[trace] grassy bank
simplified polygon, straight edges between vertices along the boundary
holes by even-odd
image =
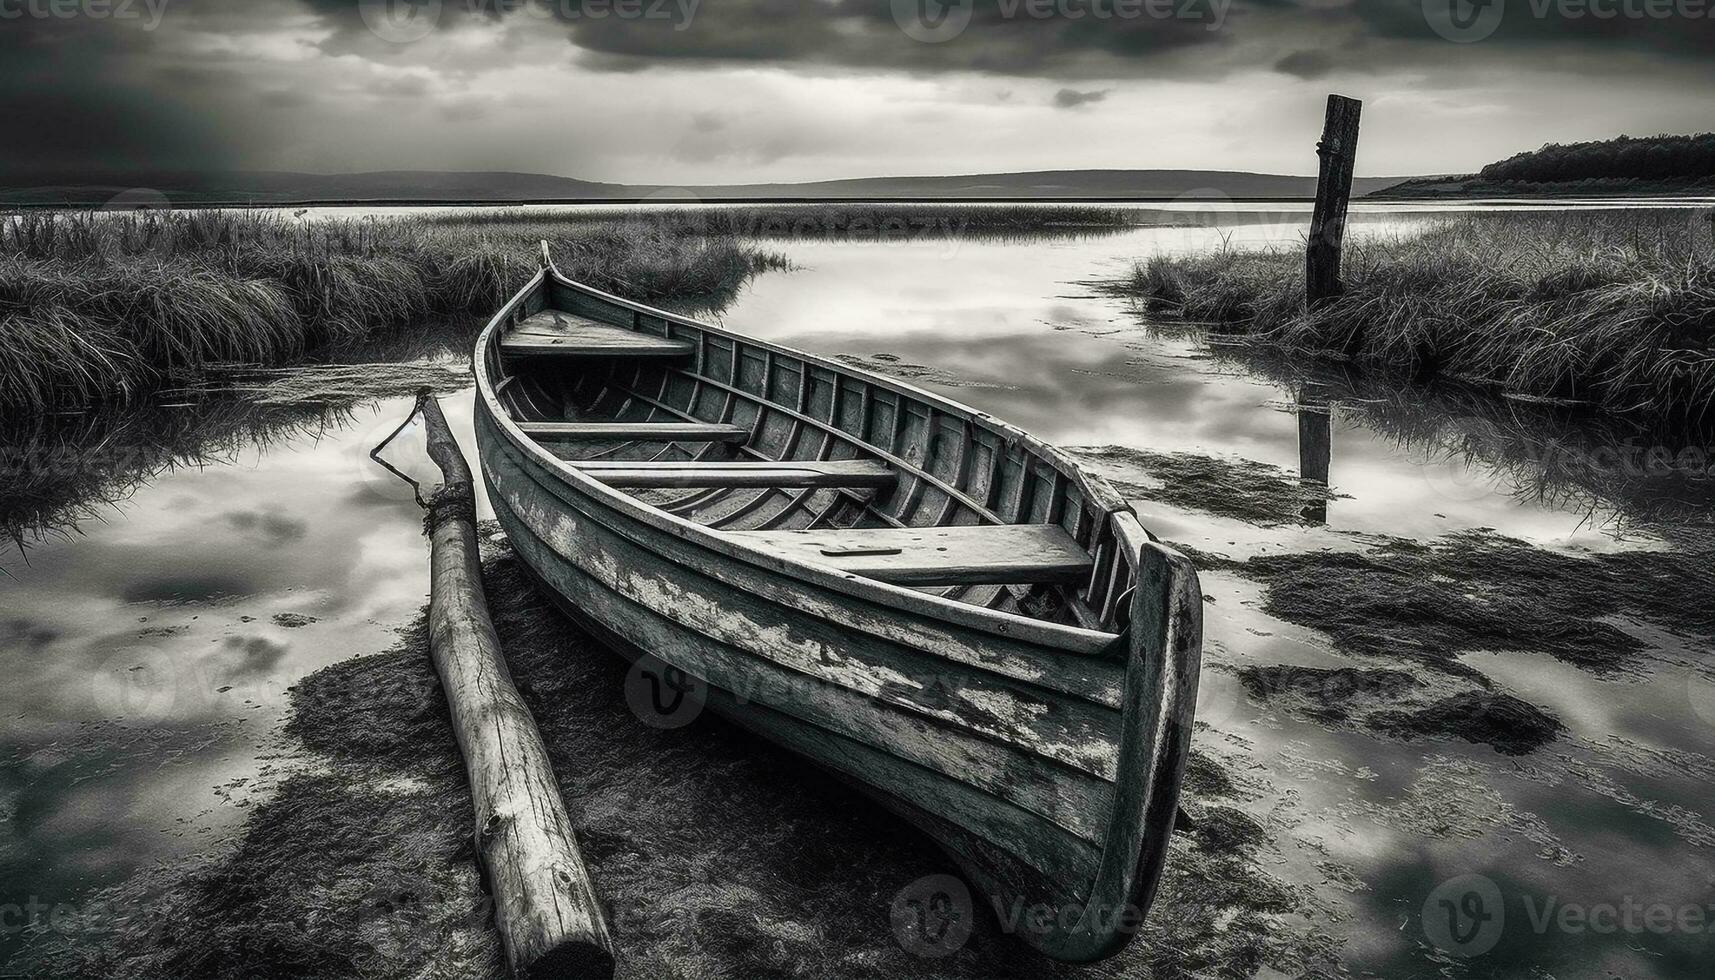
[[[1346,248],[1344,297],[1308,312],[1303,307],[1303,256],[1299,249],[1257,252],[1230,250],[1187,257],[1158,257],[1140,265],[1116,289],[1141,300],[1151,311],[1207,323],[1261,345],[1339,359],[1414,379],[1449,378],[1523,398],[1572,401],[1666,427],[1703,428],[1715,421],[1715,254],[1708,225],[1687,211],[1611,211],[1558,215],[1494,214],[1448,219],[1420,235],[1354,241]]]
[[[575,278],[643,299],[729,296],[754,271],[783,266],[784,260],[729,238],[691,238],[645,222],[554,222],[522,214],[503,221],[424,220],[420,218],[306,222],[273,212],[155,212],[112,214],[48,212],[0,218],[0,410],[34,410],[99,401],[121,401],[217,362],[276,364],[371,338],[437,316],[486,313],[507,298],[535,270],[538,240],[549,239],[562,270]]]

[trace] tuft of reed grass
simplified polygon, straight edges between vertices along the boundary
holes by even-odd
[[[1715,420],[1715,249],[1689,218],[1672,211],[1600,211],[1547,216],[1531,214],[1472,215],[1441,221],[1419,235],[1359,239],[1346,249],[1344,296],[1308,311],[1303,302],[1303,256],[1298,250],[1242,251],[1230,249],[1188,257],[1159,257],[1138,265],[1116,290],[1135,297],[1151,310],[1202,323],[1261,345],[1352,361],[1359,366],[1417,379],[1448,378],[1527,398],[1582,404],[1671,428],[1705,428]]]
[[[100,401],[121,401],[215,363],[283,364],[315,352],[337,349],[440,316],[483,313],[497,306],[536,270],[539,240],[548,239],[563,270],[575,278],[643,300],[728,296],[758,270],[785,268],[785,259],[727,237],[686,237],[660,227],[634,222],[572,222],[520,214],[509,221],[407,218],[301,221],[273,212],[202,211],[117,213],[32,212],[0,218],[0,409],[33,411]]]

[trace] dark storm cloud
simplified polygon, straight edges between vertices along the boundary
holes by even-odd
[[[938,11],[943,0],[914,0],[897,8],[890,0],[551,0],[289,0],[168,0],[157,29],[112,19],[28,17],[0,20],[0,176],[42,175],[71,170],[277,169],[288,154],[305,170],[358,149],[387,164],[419,130],[408,113],[460,124],[527,113],[468,82],[497,67],[602,69],[670,73],[724,67],[780,67],[805,73],[922,75],[972,71],[1069,85],[1052,103],[1066,109],[1110,80],[1145,78],[1193,79],[1211,85],[1269,68],[1292,79],[1315,80],[1363,70],[1374,93],[1461,81],[1478,66],[1522,78],[1534,70],[1576,64],[1618,95],[1655,93],[1715,54],[1715,0],[1489,0],[1480,8],[1465,0],[981,0],[949,4],[951,29],[933,26],[927,41],[913,10]],[[696,120],[675,155],[755,153],[758,136],[740,120],[728,132]],[[503,25],[505,31],[469,32],[480,44],[412,44],[414,28],[450,33],[477,23]],[[806,149],[813,138],[800,127],[789,136],[769,132],[766,153],[770,159]],[[1448,25],[1474,18],[1479,36],[1447,38]]]
[[[813,61],[829,65],[927,72],[967,70],[1016,75],[1073,74],[1119,62],[1121,74],[1142,73],[1161,67],[1153,62],[1157,56],[1224,44],[1226,38],[1217,28],[1228,7],[1228,0],[1118,0],[1129,13],[1122,18],[1112,13],[1113,0],[973,0],[964,28],[941,27],[919,19],[908,5],[902,20],[893,4],[871,0],[725,0],[702,7],[686,26],[645,19],[566,19],[574,44],[615,58],[745,61]]]
[[[385,61],[404,57],[403,46],[377,38],[377,17],[393,17],[381,30],[405,36],[430,25],[442,31],[476,19],[531,24],[565,31],[574,46],[601,57],[595,63],[616,71],[697,62],[783,63],[935,72],[961,70],[1030,75],[1081,67],[1087,59],[1129,61],[1133,72],[1148,68],[1152,55],[1219,45],[1225,40],[1220,30],[1235,0],[970,0],[966,25],[945,40],[923,41],[913,32],[919,22],[908,4],[898,9],[886,0],[448,0],[392,0],[363,9],[349,0],[304,0],[333,32],[321,45],[331,53],[351,53]],[[914,0],[938,7],[941,0]]]
[[[141,29],[140,23],[93,26],[86,21],[22,17],[0,23],[0,120],[4,149],[0,154],[0,174],[42,176],[103,161],[103,169],[124,170],[128,161],[146,161],[150,167],[222,162],[220,142],[186,96],[196,89],[197,81],[163,76],[150,68],[150,56],[160,35]]]
[[[279,23],[282,10],[302,16],[295,0],[283,6],[215,0],[131,0],[87,7],[13,2],[4,5],[0,28],[0,132],[0,177],[43,184],[77,171],[119,175],[136,171],[221,170],[247,163],[241,149],[247,132],[219,107],[259,102],[263,97],[240,59],[219,52],[190,53],[181,41],[193,30],[216,38],[244,31],[265,31]]]
[[[1080,91],[1068,88],[1062,88],[1053,96],[1053,103],[1056,108],[1071,109],[1090,103],[1099,102],[1105,99],[1108,94],[1108,90]]]
[[[1662,53],[1689,57],[1715,53],[1715,0],[1477,0],[1353,0],[1030,0],[913,0],[896,4],[887,0],[376,0],[364,10],[353,0],[302,0],[332,31],[323,49],[389,61],[407,58],[409,46],[382,41],[375,30],[377,11],[390,11],[395,23],[447,29],[475,19],[540,25],[541,30],[563,30],[576,47],[597,56],[592,63],[613,70],[638,70],[682,63],[777,63],[932,72],[973,70],[1001,74],[1118,77],[1186,70],[1190,54],[1204,72],[1270,64],[1283,73],[1312,80],[1340,69],[1500,55],[1510,48],[1534,51],[1556,47]],[[1245,50],[1253,65],[1217,61],[1240,40],[1277,48],[1274,52]],[[952,26],[934,29],[932,41],[922,40],[922,10],[951,11]],[[1476,18],[1479,36],[1447,27]],[[1319,46],[1341,38],[1338,57]]]
[[[1298,50],[1290,53],[1276,61],[1273,66],[1276,71],[1308,80],[1324,77],[1332,72],[1335,66],[1335,60],[1327,52],[1312,50]]]

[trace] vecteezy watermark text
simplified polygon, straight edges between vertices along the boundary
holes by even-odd
[[[1616,900],[1564,901],[1554,893],[1546,896],[1516,895],[1518,908],[1524,915],[1509,914],[1507,898],[1494,880],[1481,874],[1466,874],[1444,881],[1429,894],[1422,907],[1422,923],[1425,937],[1435,946],[1459,958],[1476,958],[1493,950],[1508,931],[1523,928],[1536,936],[1593,934],[1600,935],[1715,935],[1715,903],[1702,904],[1643,901],[1630,894]]]
[[[169,916],[161,905],[139,897],[97,898],[81,903],[45,900],[32,894],[21,901],[0,901],[0,937],[27,934],[50,934],[67,937],[84,937],[114,933],[124,929],[134,933],[157,930],[168,924]]]
[[[992,0],[985,19],[1046,21],[1051,20],[1109,22],[1134,21],[1179,21],[1203,23],[1209,32],[1222,28],[1233,0]],[[896,24],[908,36],[923,43],[940,43],[952,40],[964,32],[974,18],[974,0],[892,0],[891,7]]]
[[[1577,20],[1627,21],[1707,20],[1715,18],[1715,0],[1522,0],[1511,0],[1515,16],[1528,16],[1539,21],[1554,19]],[[1430,27],[1444,38],[1459,43],[1470,43],[1486,39],[1494,34],[1508,15],[1508,0],[1422,0],[1423,15]]]
[[[702,0],[460,0],[466,14],[476,18],[491,18],[519,14],[546,21],[648,21],[669,23],[674,31],[683,31],[690,27]],[[421,40],[435,30],[452,3],[441,0],[359,0],[359,13],[371,32],[385,41],[400,44]]]
[[[489,14],[505,14],[520,12],[543,19],[580,20],[637,20],[670,21],[675,31],[688,29],[702,0],[464,0],[471,12]]]
[[[151,31],[158,27],[165,13],[168,0],[0,0],[0,20],[39,19],[71,20],[80,19],[127,21],[143,21],[142,29]]]
[[[963,947],[973,934],[977,907],[965,882],[945,873],[915,879],[897,892],[890,908],[891,924],[897,941],[904,950],[924,958],[941,958],[953,954]],[[1112,908],[1076,902],[1029,902],[1016,897],[1008,901],[990,895],[989,902],[1000,931],[1009,935],[1027,934],[1040,937],[1055,933],[1132,934],[1140,930],[1145,919],[1143,909],[1129,902]]]
[[[1203,22],[1210,31],[1222,27],[1233,0],[996,0],[997,10],[1003,19],[1124,21],[1133,20],[1177,20]]]

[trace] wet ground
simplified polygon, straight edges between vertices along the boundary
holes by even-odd
[[[1205,660],[1190,807],[1203,836],[1178,848],[1178,877],[1157,913],[1198,923],[1195,882],[1245,882],[1250,908],[1210,909],[1205,931],[1234,930],[1217,963],[1147,960],[1167,972],[1336,971],[1383,976],[1708,976],[1711,947],[1715,675],[1707,585],[1708,460],[1630,434],[1458,392],[1401,393],[1208,345],[1194,332],[1148,324],[1089,284],[1154,251],[1294,238],[1301,215],[1258,221],[1244,215],[1112,235],[1033,242],[784,243],[799,271],[756,279],[722,317],[731,327],[903,376],[1070,446],[1134,497],[1147,527],[1199,558],[1207,600]],[[265,802],[301,743],[277,736],[293,684],[324,665],[387,649],[425,595],[425,554],[410,493],[364,456],[407,410],[407,399],[347,400],[230,424],[201,465],[144,466],[120,501],[57,514],[62,531],[1,552],[0,660],[15,682],[0,690],[1,903],[82,906],[99,888],[222,849],[247,811]],[[21,941],[14,929],[0,937],[0,957]],[[1207,867],[1242,855],[1243,868]]]

